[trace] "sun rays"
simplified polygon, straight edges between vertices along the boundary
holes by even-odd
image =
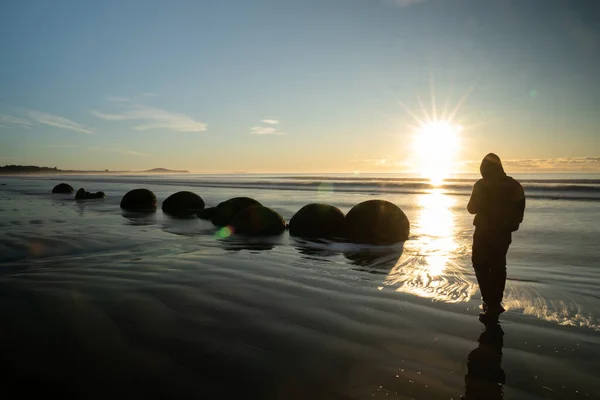
[[[413,119],[414,123],[407,126],[411,134],[411,140],[412,144],[410,156],[410,163],[412,167],[412,171],[429,180],[432,185],[438,186],[453,173],[458,172],[461,160],[463,124],[458,117],[458,113],[466,102],[473,89],[473,85],[461,96],[453,108],[449,108],[450,96],[447,97],[441,110],[438,109],[437,101],[433,79],[430,79],[430,103],[432,109],[428,110],[421,98],[417,96],[418,111],[409,108],[401,101],[397,99],[398,104]]]

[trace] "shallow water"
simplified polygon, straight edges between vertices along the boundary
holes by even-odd
[[[502,341],[491,334],[476,342],[483,330],[476,317],[481,300],[470,264],[471,217],[464,211],[471,180],[440,189],[404,187],[381,191],[360,180],[349,189],[337,183],[348,177],[208,177],[188,175],[171,177],[107,176],[0,178],[0,258],[0,350],[5,361],[0,371],[7,384],[70,396],[91,398],[122,397],[147,398],[208,396],[258,398],[461,398],[470,383],[483,380],[475,371],[505,371],[506,385],[474,385],[480,393],[469,392],[469,398],[494,398],[500,388],[507,399],[550,399],[597,398],[600,394],[600,379],[594,368],[600,352],[600,305],[596,289],[600,283],[598,238],[600,201],[571,199],[574,194],[530,197],[522,230],[514,234],[509,259]],[[193,188],[210,206],[233,196],[250,195],[289,219],[303,205],[316,201],[334,204],[345,212],[360,201],[380,197],[400,205],[411,221],[411,238],[403,244],[384,247],[366,247],[337,243],[312,243],[284,236],[262,239],[226,237],[205,220],[169,218],[160,211],[147,215],[122,213],[118,204],[123,194],[138,186],[155,191],[160,202],[173,192]],[[90,191],[105,191],[107,199],[76,202],[68,196],[49,194],[58,178]],[[525,177],[531,185],[593,186],[597,177],[584,176],[542,182],[539,177]],[[294,189],[289,181],[313,181],[311,188]],[[500,363],[497,344],[503,344]],[[472,369],[466,369],[470,353]]]

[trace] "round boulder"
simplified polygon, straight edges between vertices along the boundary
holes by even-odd
[[[289,226],[290,235],[308,238],[334,238],[343,236],[344,220],[344,214],[337,208],[331,205],[314,203],[303,207],[290,219]]]
[[[410,228],[409,220],[402,210],[396,205],[384,200],[370,200],[358,204],[349,211],[345,218],[345,228],[346,238],[350,241],[355,243],[375,245],[386,245],[404,241],[408,239]]]
[[[266,207],[258,206],[254,206],[245,209],[235,216],[231,222],[230,225],[234,233],[237,234],[252,236],[263,236],[278,235],[284,232],[286,227],[283,217],[276,212]]]
[[[251,198],[245,197],[236,197],[220,203],[213,209],[205,215],[210,215],[210,219],[213,224],[217,226],[225,226],[230,224],[233,218],[241,212],[250,207],[258,206],[262,206],[261,203]]]
[[[86,192],[84,188],[80,188],[76,193],[75,195],[75,199],[78,200],[85,199],[86,197]]]
[[[60,183],[53,188],[52,193],[66,194],[70,194],[74,192],[74,191],[73,187],[68,184],[64,183]]]
[[[191,214],[196,214],[204,210],[205,204],[202,198],[196,194],[188,191],[181,191],[173,194],[163,201],[162,205],[162,209],[165,213],[176,216],[187,216]]]
[[[155,195],[152,191],[145,189],[135,189],[128,192],[122,199],[120,205],[121,209],[132,211],[152,211],[156,209],[157,205],[157,200]]]

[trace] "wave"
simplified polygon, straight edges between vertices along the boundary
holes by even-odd
[[[446,180],[441,186],[435,186],[421,178],[351,177],[327,176],[209,176],[198,175],[186,176],[180,175],[175,177],[165,176],[101,176],[71,176],[69,180],[81,182],[100,182],[107,184],[158,185],[196,187],[260,190],[303,191],[314,191],[328,193],[360,193],[371,194],[386,193],[427,194],[434,190],[440,190],[447,194],[454,195],[470,195],[475,179],[454,178]],[[600,179],[520,179],[528,198],[534,198],[554,200],[573,200],[600,201]],[[56,177],[45,179],[54,180],[60,180]]]

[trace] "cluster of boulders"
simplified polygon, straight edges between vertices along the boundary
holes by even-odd
[[[183,191],[169,196],[162,204],[163,212],[176,216],[187,216],[196,215],[202,219],[209,220],[216,226],[230,228],[233,233],[252,236],[266,236],[282,234],[288,228],[290,235],[310,239],[320,238],[334,240],[345,240],[355,243],[378,245],[385,245],[404,241],[408,239],[410,228],[409,220],[400,208],[386,200],[369,200],[356,205],[345,215],[335,206],[324,204],[310,204],[303,207],[291,218],[288,226],[280,214],[254,199],[246,197],[237,197],[221,202],[216,207],[204,208],[205,204],[201,197],[191,192]],[[136,189],[126,193],[121,202],[121,207],[126,210],[133,211],[155,210],[157,206],[156,196],[148,189]]]
[[[162,202],[162,209],[164,213],[177,217],[197,216],[202,219],[209,220],[217,227],[228,227],[232,233],[251,236],[265,236],[278,235],[289,229],[290,235],[310,239],[342,240],[360,244],[381,245],[393,244],[407,240],[410,232],[410,224],[408,218],[398,206],[385,200],[370,200],[357,204],[345,216],[342,211],[332,205],[315,203],[304,206],[291,218],[288,226],[280,214],[254,199],[246,197],[237,197],[224,201],[213,207],[205,208],[205,203],[201,197],[189,191],[180,191],[170,196]],[[121,200],[120,206],[124,211],[139,212],[154,212],[158,205],[156,195],[148,189],[139,188],[129,191]],[[103,191],[93,194],[81,189],[76,193],[76,199],[100,198],[104,197]],[[53,189],[53,193],[72,193],[74,188],[62,182]]]
[[[87,192],[84,188],[80,188],[75,195],[75,200],[100,199],[104,198],[106,197],[105,193],[100,191],[95,193]],[[53,188],[52,193],[59,194],[71,194],[75,191],[71,185],[64,183],[60,183]]]
[[[93,193],[85,191],[85,189],[81,188],[76,192],[75,198],[76,200],[97,199],[104,198],[106,197],[104,192],[100,191],[100,192]]]

